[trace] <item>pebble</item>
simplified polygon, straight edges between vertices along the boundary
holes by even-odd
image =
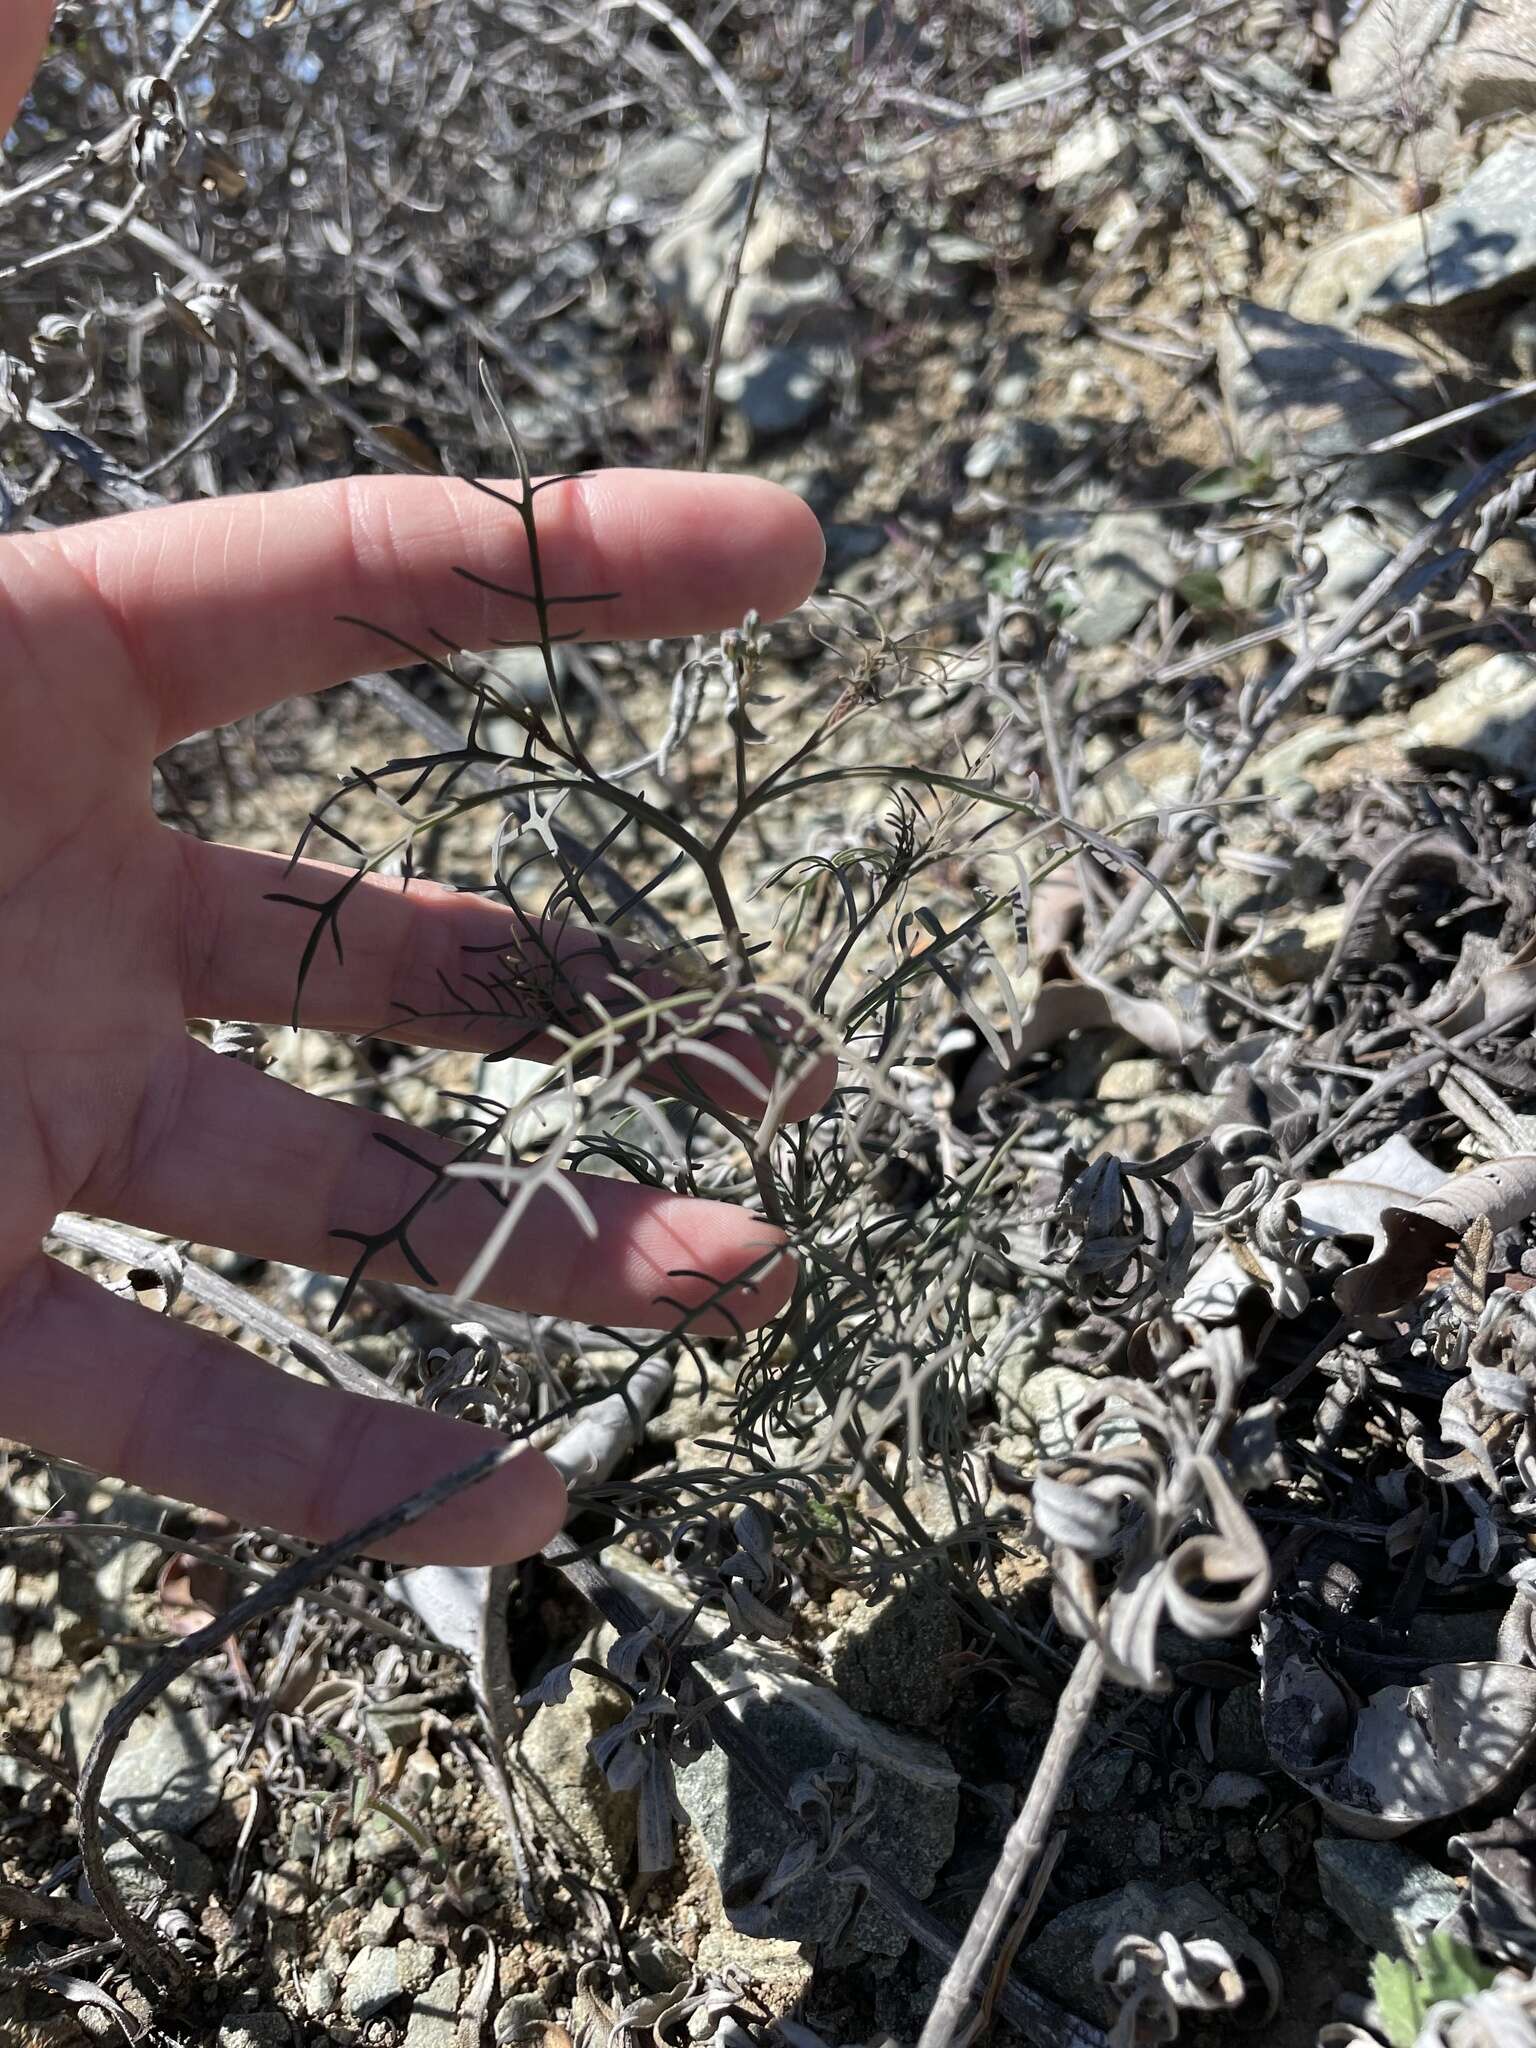
[[[1434,760],[1449,756],[1470,758],[1489,772],[1510,774],[1523,783],[1536,774],[1536,657],[1506,651],[1454,675],[1417,704],[1411,713],[1406,743],[1411,753]]]
[[[791,346],[759,349],[740,362],[727,364],[719,370],[716,389],[721,401],[734,407],[746,423],[754,443],[778,438],[808,424],[827,404],[828,380],[809,351]]]
[[[1070,631],[1081,645],[1093,648],[1106,646],[1131,634],[1161,593],[1176,581],[1180,571],[1165,527],[1156,516],[1146,512],[1111,513],[1092,522],[1075,560],[1080,603],[1068,622]]]
[[[1393,1842],[1324,1838],[1317,1839],[1314,1850],[1323,1897],[1332,1910],[1368,1948],[1402,1956],[1419,1946],[1458,1907],[1462,1895],[1458,1886],[1434,1866]]]
[[[1221,390],[1235,424],[1241,453],[1246,460],[1266,453],[1277,477],[1288,478],[1311,471],[1318,462],[1355,456],[1364,445],[1412,424],[1436,404],[1426,364],[1407,349],[1361,340],[1328,323],[1304,320],[1282,310],[1238,301],[1221,327],[1216,351]],[[1384,457],[1353,460],[1338,479],[1339,486],[1368,497],[1403,464]]]
[[[1387,317],[1398,312],[1439,313],[1518,287],[1536,270],[1536,143],[1511,140],[1479,166],[1455,195],[1417,216],[1418,238],[1376,287],[1365,304],[1365,311]]]
[[[712,1683],[740,1694],[731,1710],[774,1758],[787,1778],[822,1769],[839,1753],[868,1766],[872,1780],[871,1820],[859,1837],[861,1853],[901,1872],[905,1884],[919,1899],[926,1896],[953,1850],[959,1809],[959,1779],[939,1744],[856,1713],[833,1689],[809,1679],[797,1657],[770,1645],[739,1642],[706,1661]],[[793,1839],[787,1817],[761,1794],[720,1748],[714,1746],[677,1775],[677,1793],[709,1857],[723,1896],[733,1902],[750,1898]],[[848,1910],[845,1890],[817,1872],[788,1885],[753,1920],[751,1933],[797,1942],[823,1940]],[[858,1910],[847,1939],[871,1954],[899,1956],[907,1945],[906,1931],[867,1903]],[[615,1582],[648,1612],[688,1612],[677,1589],[659,1575],[614,1571]]]
[[[365,2022],[380,2013],[402,1994],[404,1988],[397,1949],[378,1946],[367,1946],[358,1950],[348,1965],[342,1989],[341,2006],[345,2016],[357,2023]]]
[[[460,2048],[461,2023],[457,2014],[462,1990],[463,1972],[455,1966],[442,1971],[412,2003],[406,2021],[404,2048]],[[479,2029],[471,2024],[472,2031],[477,2036]]]

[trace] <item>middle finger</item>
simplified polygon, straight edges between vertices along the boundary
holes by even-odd
[[[307,1094],[187,1040],[168,1045],[137,1119],[137,1140],[129,1163],[80,1191],[79,1207],[172,1236],[327,1272],[348,1272],[360,1248],[354,1232],[380,1240],[369,1273],[381,1280],[455,1288],[493,1231],[501,1210],[484,1185],[465,1178],[451,1181],[411,1222],[408,1241],[417,1263],[389,1235],[433,1185],[432,1165],[457,1158],[460,1148],[410,1125]],[[534,1197],[477,1293],[502,1305],[608,1325],[668,1329],[686,1320],[697,1333],[721,1335],[767,1322],[784,1307],[793,1289],[797,1267],[780,1231],[732,1204],[680,1196],[603,1176],[563,1175],[597,1225],[590,1235],[559,1191],[545,1187]],[[428,1167],[402,1155],[393,1145],[406,1145]]]

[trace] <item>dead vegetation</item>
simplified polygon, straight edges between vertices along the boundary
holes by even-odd
[[[533,478],[606,462],[749,464],[801,491],[828,529],[829,583],[797,619],[674,648],[567,645],[559,589],[507,594],[506,645],[473,653],[359,635],[359,685],[168,755],[161,808],[187,830],[441,877],[499,900],[548,950],[537,988],[499,958],[466,960],[442,1004],[493,1042],[486,1060],[217,1025],[220,1049],[461,1139],[501,1218],[475,1268],[382,1285],[367,1237],[347,1285],[64,1217],[54,1246],[159,1313],[204,1317],[294,1369],[561,1444],[578,1512],[545,1558],[514,1572],[358,1566],[362,1535],[319,1554],[12,1453],[6,1475],[1,2025],[23,2041],[310,2042],[779,2043],[1213,2040],[1483,2046],[1536,2041],[1536,1573],[1536,1238],[1536,775],[1532,379],[1535,16],[1517,0],[1420,32],[1378,0],[1346,29],[1327,5],[870,9],[310,5],[67,13],[0,189],[0,506],[8,528],[370,466],[520,477],[507,499],[538,541]],[[791,1232],[804,1281],[779,1320],[736,1341],[591,1328],[497,1309],[475,1284],[528,1202],[569,1168],[740,1201]],[[743,1007],[786,1075],[755,1117],[709,1108],[696,1081],[724,1007]],[[297,1019],[310,948],[346,932],[347,892],[293,907]],[[781,1116],[797,1065],[833,1047],[841,1085],[807,1125]],[[566,1049],[535,1066],[524,1015],[558,996]],[[601,1001],[571,983],[568,933],[604,965]]]

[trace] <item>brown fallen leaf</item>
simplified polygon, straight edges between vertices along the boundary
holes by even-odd
[[[1334,1289],[1334,1300],[1347,1314],[1380,1316],[1416,1297],[1433,1267],[1445,1263],[1472,1223],[1484,1217],[1495,1234],[1536,1210],[1536,1154],[1521,1154],[1487,1163],[1467,1173],[1448,1177],[1439,1188],[1408,1207],[1385,1207],[1379,1216],[1385,1244],[1373,1259],[1339,1277]]]
[[[1362,1703],[1321,1663],[1318,1633],[1289,1617],[1267,1614],[1262,1621],[1261,1707],[1266,1742],[1277,1765],[1305,1787],[1338,1828],[1361,1839],[1390,1839],[1431,1821],[1448,1818],[1495,1795],[1518,1770],[1536,1744],[1536,1672],[1516,1663],[1480,1662],[1432,1665],[1414,1683],[1384,1685]]]

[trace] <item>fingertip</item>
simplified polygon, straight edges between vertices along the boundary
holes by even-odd
[[[396,1564],[477,1567],[514,1563],[541,1550],[564,1524],[567,1508],[565,1481],[545,1454],[529,1446],[507,1463],[417,1522],[372,1547],[372,1554]],[[436,1425],[452,1429],[452,1439],[438,1442],[429,1455],[424,1445],[418,1449],[410,1491],[427,1484],[436,1465],[447,1475],[494,1447],[495,1438],[469,1425]]]
[[[826,543],[820,522],[805,500],[784,486],[762,479],[751,479],[755,489],[763,494],[763,509],[758,518],[771,556],[765,556],[764,577],[773,579],[773,594],[757,608],[769,619],[779,618],[797,608],[811,595],[820,580],[825,565]]]
[[[825,1050],[817,1055],[807,1071],[791,1085],[784,1112],[785,1121],[793,1123],[805,1120],[827,1105],[836,1086],[838,1075],[838,1062],[835,1054]]]

